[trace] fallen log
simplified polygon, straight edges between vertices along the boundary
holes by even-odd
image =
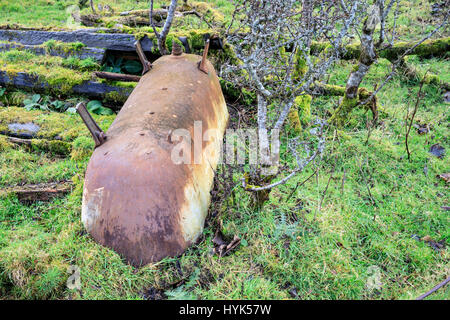
[[[11,143],[17,144],[20,145],[26,145],[31,146],[31,139],[24,139],[13,137],[7,137],[7,140]]]
[[[94,72],[94,75],[99,78],[117,81],[134,82],[139,82],[139,81],[141,77],[140,76],[124,74],[108,72],[107,72],[98,71]]]
[[[106,18],[110,21],[116,21],[117,23],[129,26],[150,26],[150,10],[135,10],[131,11],[120,12],[120,16]],[[154,9],[152,17],[154,22],[156,26],[160,26],[161,22],[165,20],[167,17],[168,10],[164,9]],[[174,14],[175,17],[181,18],[188,15],[194,15],[200,18],[203,18],[197,11],[193,10],[177,11]]]
[[[408,53],[408,55],[417,55],[422,57],[437,56],[443,56],[450,51],[450,37],[431,40],[427,40],[420,44],[415,49]],[[413,46],[410,42],[397,42],[394,46],[381,48],[376,51],[378,57],[387,59],[392,62],[396,60]],[[348,60],[359,59],[361,52],[361,45],[359,44],[351,44],[344,47],[341,59]],[[316,55],[331,47],[331,45],[327,43],[317,42],[312,42],[311,47],[311,54]]]
[[[72,149],[72,145],[70,143],[58,140],[36,139],[24,139],[10,136],[6,136],[7,141],[14,144],[19,145],[26,146],[34,150],[54,153],[54,154],[58,155],[65,156],[69,155]]]
[[[315,82],[311,89],[314,93],[314,91],[322,95],[337,96],[344,96],[346,88],[342,86],[327,84],[326,84],[319,82]],[[367,89],[363,88],[359,88],[359,90],[358,94],[361,99],[368,99],[371,95],[371,94]]]
[[[25,45],[40,45],[50,40],[54,40],[68,43],[77,42],[82,42],[86,47],[97,48],[102,48],[106,50],[129,51],[135,52],[135,44],[136,39],[134,35],[121,33],[100,33],[90,30],[62,31],[55,32],[49,31],[25,30],[0,30],[0,41],[16,42]],[[141,44],[144,51],[151,51],[153,47],[153,41],[147,37],[141,38]]]
[[[101,63],[103,59],[105,53],[105,49],[97,48],[84,47],[76,50],[57,50],[45,48],[43,45],[25,45],[13,42],[10,43],[0,43],[0,52],[4,51],[8,51],[12,49],[26,50],[34,53],[37,55],[43,55],[48,54],[52,56],[59,56],[65,58],[72,56],[79,57],[77,58],[81,59],[93,58],[96,62]]]
[[[420,44],[415,49],[408,53],[408,55],[416,55],[421,57],[438,56],[443,56],[450,51],[450,37],[446,37],[448,38],[443,38],[431,40],[427,40]],[[396,60],[408,51],[413,45],[409,42],[397,42],[393,47],[389,47],[382,49],[378,50],[378,54],[381,58],[385,58],[392,62]]]
[[[116,17],[114,18],[112,17],[108,19],[115,19],[110,21],[112,21],[119,25],[125,25],[123,26],[133,27],[150,26],[150,22],[148,17],[144,18],[145,17],[135,16],[126,16],[122,17]],[[154,23],[155,27],[161,27],[161,23],[160,22],[156,22]]]
[[[15,194],[20,202],[27,203],[38,201],[50,201],[55,198],[63,196],[71,192],[73,187],[72,181],[60,181],[62,182],[57,182],[34,184],[29,184],[6,189],[6,194]]]
[[[73,86],[67,93],[84,95],[90,98],[101,99],[108,98],[108,95],[113,94],[117,104],[118,103],[125,101],[133,89],[128,87],[121,87],[93,81],[84,81],[83,83]],[[40,80],[38,76],[33,75],[23,72],[19,72],[13,76],[8,75],[6,71],[0,71],[0,85],[7,86],[13,86],[22,89],[31,89],[35,92],[47,93],[49,90],[53,90],[60,94],[58,86],[50,86],[47,82]]]
[[[318,94],[322,95],[335,96],[339,96],[344,97],[346,93],[346,87],[335,85],[326,84],[318,82],[316,82],[310,87],[313,92],[313,96]],[[365,101],[371,97],[372,93],[365,88],[358,88],[356,97],[357,97],[356,103],[363,101]],[[374,119],[377,120],[378,118],[378,111],[376,101],[376,97],[368,102],[365,106],[371,110]]]
[[[103,51],[110,50],[128,52],[136,52],[135,44],[137,35],[124,33],[117,33],[121,31],[115,29],[116,33],[108,33],[108,29],[103,28],[91,29],[86,29],[71,31],[55,31],[0,29],[0,42],[8,42],[26,46],[40,46],[49,40],[53,40],[65,43],[82,42],[85,46],[82,51],[86,54],[92,54],[94,59],[98,60],[98,55]],[[171,35],[177,37],[183,44],[186,53],[189,53],[191,49],[198,50],[204,48],[204,40],[215,32],[212,30],[206,31],[200,33],[190,32],[188,36],[184,32],[177,35]],[[158,55],[158,48],[154,48],[153,39],[153,35],[149,33],[140,38],[140,43],[144,52],[151,52]],[[221,38],[215,38],[211,40],[210,49],[223,49]],[[9,49],[3,49],[0,47],[0,52]]]
[[[145,9],[143,10],[136,10],[124,11],[119,13],[119,16],[137,16],[149,19],[150,11],[149,9]],[[153,14],[152,16],[154,20],[159,21],[160,21],[167,18],[168,9],[153,9]],[[177,10],[176,14],[180,14],[182,12],[178,11]]]

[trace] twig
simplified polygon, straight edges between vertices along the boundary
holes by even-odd
[[[159,33],[157,31],[155,26],[153,22],[153,2],[155,1],[151,0],[150,5],[150,9],[149,13],[150,17],[149,16],[150,22],[150,26],[152,27],[155,34],[158,39],[159,37]]]
[[[376,203],[371,193],[369,185],[362,169],[362,163],[359,161],[357,161],[360,171],[361,174],[363,178],[366,185],[367,190],[369,195],[369,197],[373,205],[377,204]]]
[[[346,169],[344,166],[343,179],[342,177],[341,192],[341,196],[343,195],[345,182],[346,180]]]
[[[337,154],[334,159],[334,160],[331,172],[325,189],[323,192],[323,193],[319,202],[318,209],[315,211],[314,215],[314,219],[315,221],[318,212],[320,213],[323,201],[325,197],[331,180],[335,171],[337,160]],[[333,146],[331,152],[331,154],[333,154],[335,150],[335,146],[334,141],[336,140],[337,134],[337,130],[335,129],[333,138],[332,143],[333,141]],[[317,176],[317,184],[318,182],[318,174]]]
[[[410,162],[410,157],[411,153],[409,149],[409,147],[408,140],[410,131],[413,124],[414,118],[416,114],[421,98],[421,94],[422,90],[425,80],[428,71],[427,71],[424,76],[423,80],[421,81],[419,90],[418,92],[416,101],[414,109],[412,115],[411,120],[407,129],[405,137],[405,143],[408,159]],[[409,112],[409,107],[408,109],[406,118],[406,122],[408,120]]]
[[[299,181],[294,189],[286,199],[287,200],[293,195],[298,188],[299,187],[303,186],[306,182],[316,174],[319,169],[320,168],[316,168],[316,170],[307,178],[302,182],[300,184]]]
[[[171,0],[171,4],[170,4],[166,20],[161,31],[161,33],[158,33],[155,26],[153,22],[153,0],[151,0],[150,19],[150,24],[153,28],[153,30],[157,38],[158,42],[158,48],[162,56],[168,54],[165,42],[173,21],[178,0]]]
[[[93,13],[96,14],[95,6],[94,5],[93,0],[90,0],[90,6],[92,10]]]
[[[94,72],[94,75],[99,78],[111,80],[129,82],[139,82],[141,77],[140,76],[124,74],[108,72],[95,71],[97,72]]]
[[[415,299],[418,300],[422,300],[433,293],[450,282],[450,277],[447,278],[447,279],[437,285],[429,291],[426,293],[422,295]]]
[[[319,203],[318,210],[316,210],[314,216],[313,220],[315,220],[317,215],[317,213],[321,211],[321,207],[324,199],[326,195],[331,179],[332,180],[334,172],[335,172],[336,160],[333,165],[332,170],[325,189],[323,192],[322,196]]]

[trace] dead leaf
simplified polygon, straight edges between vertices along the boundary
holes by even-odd
[[[212,241],[215,247],[213,252],[217,253],[220,257],[227,255],[240,244],[241,239],[238,236],[234,235],[233,240],[227,244],[226,241],[224,241],[222,233],[218,230],[217,230],[215,235]]]
[[[450,103],[450,91],[448,91],[443,94],[444,100],[446,103]]]
[[[343,249],[347,249],[342,243],[338,241],[337,243],[336,241],[337,246],[343,248]]]
[[[292,298],[297,299],[299,298],[298,292],[296,288],[294,287],[289,290],[289,294],[290,294]]]
[[[427,125],[429,124],[422,124],[418,123],[420,124],[414,124],[413,126],[416,128],[418,133],[421,134],[425,134],[429,132],[430,130],[429,126]]]
[[[436,144],[432,145],[429,152],[435,156],[441,159],[442,159],[445,154],[445,148],[443,147],[439,144]]]
[[[438,176],[446,182],[446,183],[450,183],[450,173],[443,173],[445,174],[441,174]]]
[[[445,246],[445,242],[444,240],[437,242],[432,239],[431,236],[427,235],[423,237],[420,239],[424,242],[425,242],[431,247],[436,250],[440,250],[441,249]]]
[[[223,240],[222,235],[220,231],[216,231],[216,233],[212,241],[213,241],[214,244],[218,246],[225,245],[226,245],[226,242]]]

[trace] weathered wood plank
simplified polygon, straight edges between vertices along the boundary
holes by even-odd
[[[71,143],[66,142],[58,140],[36,139],[25,139],[19,138],[12,136],[6,136],[8,142],[18,145],[25,146],[30,149],[40,151],[52,153],[61,156],[68,156],[72,149]]]
[[[57,31],[19,30],[0,30],[0,41],[5,41],[16,42],[25,45],[40,45],[50,40],[54,40],[68,43],[75,42],[81,42],[87,46],[85,47],[98,48],[102,48],[106,50],[131,51],[135,51],[135,44],[136,39],[134,35],[118,33],[99,33],[88,30],[66,31]],[[141,38],[141,44],[144,51],[151,51],[153,45],[152,41],[147,37]]]
[[[108,93],[116,92],[123,97],[121,98],[126,99],[134,88],[128,88],[109,85],[109,84],[91,81],[86,81],[78,85],[73,86],[71,90],[73,94],[77,94],[84,95],[91,98],[97,98],[104,99]],[[37,92],[41,91],[42,92],[51,88],[54,90],[56,89],[44,81],[39,80],[37,76],[21,72],[11,77],[4,71],[0,71],[0,85],[10,85],[17,88],[32,89]]]
[[[66,52],[58,50],[47,50],[43,47],[39,45],[25,45],[14,43],[0,43],[0,52],[4,51],[8,51],[12,49],[18,49],[31,51],[37,55],[43,55],[48,54],[52,56],[59,56],[65,58],[70,56],[74,56],[80,59],[84,59],[91,58],[100,64],[103,60],[104,56],[106,50],[102,48],[94,48],[88,47],[80,48],[79,50]]]

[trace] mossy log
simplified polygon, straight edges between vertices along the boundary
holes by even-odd
[[[186,2],[176,8],[175,17],[182,17],[187,15],[192,14],[196,15],[202,18],[209,23],[216,24],[222,24],[224,21],[224,17],[222,13],[215,9],[209,4],[205,2],[201,1],[190,1]],[[149,24],[150,9],[145,9],[143,10],[132,10],[122,12],[118,15],[122,17],[133,16],[142,18],[146,18],[147,24]],[[160,22],[166,19],[168,11],[167,8],[163,8],[159,9],[153,9],[153,21]]]
[[[421,57],[438,56],[445,56],[450,50],[450,37],[438,39],[431,40],[427,40],[420,44],[415,49],[408,53],[408,55],[416,55]],[[412,47],[411,43],[405,42],[398,42],[392,47],[378,50],[378,54],[381,58],[385,58],[392,62],[396,60],[406,52]]]
[[[311,115],[311,105],[312,97],[306,94],[302,95],[296,97],[293,106],[292,106],[288,115],[288,120],[289,126],[296,134],[300,134],[302,131],[302,125],[306,125],[310,121]]]
[[[422,81],[426,84],[430,84],[435,85],[439,87],[443,90],[450,91],[450,84],[442,80],[438,75],[428,72],[426,73],[422,72],[417,68],[412,65],[413,64],[408,63],[408,59],[402,58],[402,60],[399,67],[402,72],[403,70],[403,75],[409,79],[418,81]]]
[[[74,56],[80,59],[84,59],[91,58],[97,62],[101,63],[104,57],[105,49],[99,48],[84,47],[77,50],[65,50],[49,49],[44,46],[46,45],[24,45],[13,42],[8,43],[0,43],[0,52],[4,51],[8,51],[12,49],[26,50],[32,52],[37,55],[43,55],[48,54],[52,56],[57,56],[61,57],[66,58],[70,56]]]
[[[107,33],[102,29],[84,29],[73,31],[56,31],[24,30],[4,30],[0,29],[0,41],[13,42],[21,46],[40,46],[49,41],[54,41],[60,43],[72,43],[76,42],[84,44],[84,52],[95,52],[98,50],[110,50],[128,52],[136,52],[135,41],[139,39],[143,51],[159,55],[157,40],[153,32],[137,32],[132,28],[124,26],[120,31],[116,29],[114,33]],[[184,45],[186,53],[191,50],[203,50],[206,38],[215,33],[210,29],[201,29],[188,31],[172,32],[167,36],[166,44],[170,50],[173,39],[178,39]],[[223,49],[225,54],[232,58],[233,54],[229,46],[222,47],[223,41],[219,38],[213,38],[210,45],[210,50],[219,49]]]
[[[38,110],[31,110],[29,111],[22,107],[2,107],[0,110],[0,133],[3,141],[8,142],[5,137],[7,136],[25,139],[36,139],[50,141],[56,140],[66,142],[71,144],[78,138],[82,136],[86,137],[90,137],[90,133],[80,117],[75,114],[71,114]],[[101,126],[105,131],[115,118],[115,115],[98,115],[92,114],[96,122]]]
[[[450,50],[450,37],[443,38],[426,40],[415,48],[415,49],[408,53],[408,55],[417,55],[421,57],[438,56],[445,56]],[[387,59],[392,62],[396,60],[415,44],[408,42],[398,42],[391,47],[381,48],[377,50],[378,57]],[[361,52],[360,43],[345,46],[341,59],[348,60],[355,59],[359,59]],[[311,54],[317,55],[321,52],[331,47],[329,43],[313,42],[311,45]]]
[[[150,10],[148,9],[145,9],[141,10],[134,10],[124,11],[119,13],[119,16],[136,16],[149,19],[150,14]],[[156,21],[160,21],[167,18],[168,9],[154,9],[153,12],[153,19]]]
[[[101,48],[106,50],[129,51],[135,52],[135,44],[136,38],[133,34],[115,33],[101,33],[96,30],[93,31],[88,29],[82,30],[70,31],[60,31],[56,32],[50,31],[28,30],[0,30],[0,41],[16,42],[25,45],[41,45],[50,40],[60,41],[65,43],[82,42],[86,47],[95,48]],[[153,43],[151,39],[144,37],[141,40],[141,45],[144,51],[151,51],[153,47]]]
[[[344,96],[345,94],[346,88],[342,86],[327,84],[326,84],[319,82],[315,82],[311,89],[317,92],[322,95],[337,96]],[[364,100],[368,99],[371,95],[371,94],[367,89],[363,88],[359,88],[358,96],[362,99]]]
[[[33,150],[38,151],[48,152],[56,155],[65,156],[69,155],[72,151],[72,147],[70,143],[58,140],[34,139],[25,139],[13,137],[5,137],[9,143],[26,146]]]
[[[90,98],[111,100],[112,95],[115,101],[110,101],[118,104],[125,102],[131,92],[135,88],[131,87],[121,87],[99,82],[89,81],[84,81],[83,83],[75,85],[68,90],[65,94],[71,94],[84,95]],[[7,86],[13,86],[16,88],[27,89],[31,89],[36,92],[48,93],[49,91],[59,93],[59,88],[54,86],[50,86],[47,82],[40,80],[39,77],[22,72],[20,72],[14,75],[9,75],[4,71],[0,71],[0,85]]]
[[[125,26],[133,27],[150,26],[150,24],[149,17],[143,18],[145,17],[135,16],[125,16],[123,17],[109,17],[105,24],[111,26],[113,21],[114,24],[126,25]],[[161,27],[161,24],[158,22],[154,22],[155,27]]]
[[[133,10],[129,11],[121,12],[119,16],[105,17],[104,19],[105,23],[109,23],[113,21],[117,23],[129,26],[150,26],[150,10],[146,9],[147,10]],[[152,16],[153,22],[156,26],[161,26],[160,23],[167,18],[168,10],[166,9],[154,9]],[[191,11],[175,11],[175,17],[182,17],[189,14],[195,14]]]

